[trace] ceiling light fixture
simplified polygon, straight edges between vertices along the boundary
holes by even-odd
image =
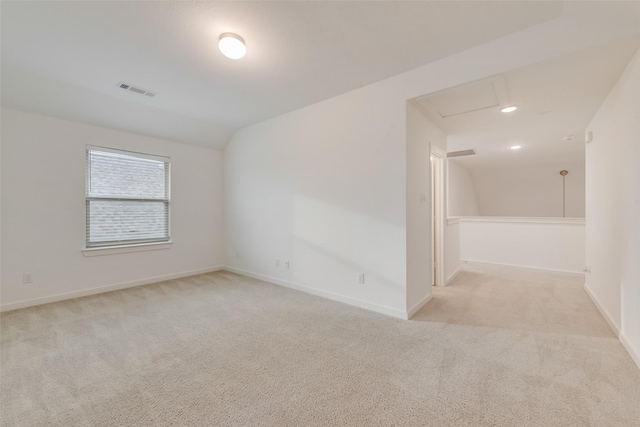
[[[232,33],[224,33],[220,35],[218,47],[222,54],[231,59],[240,59],[246,55],[246,47],[243,39],[239,35]]]
[[[509,147],[511,148],[509,149],[513,150],[517,150],[523,147],[520,145],[514,145]]]
[[[575,139],[575,135],[568,135],[562,139],[565,141],[570,141]]]
[[[516,106],[508,106],[501,109],[501,112],[505,113],[509,113],[514,111],[518,109],[517,108]]]

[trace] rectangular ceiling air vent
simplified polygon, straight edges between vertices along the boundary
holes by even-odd
[[[118,87],[125,90],[133,92],[150,97],[155,97],[156,93],[147,90],[142,88],[133,86],[129,84],[121,82],[118,82]]]
[[[448,158],[466,156],[470,155],[474,155],[476,154],[474,150],[472,149],[467,149],[469,150],[464,150],[446,153]]]

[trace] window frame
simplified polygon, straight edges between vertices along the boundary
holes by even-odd
[[[92,145],[85,145],[85,235],[83,252],[85,256],[89,256],[125,252],[132,252],[144,250],[167,249],[172,244],[171,231],[171,161],[170,157],[132,151]],[[110,197],[90,196],[91,177],[90,156],[92,151],[116,154],[150,160],[160,161],[164,163],[164,197],[160,199],[156,198]],[[109,240],[102,242],[90,242],[90,202],[101,201],[116,201],[163,202],[166,214],[166,236],[159,238]]]

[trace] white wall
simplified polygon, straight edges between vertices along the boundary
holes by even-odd
[[[478,205],[476,200],[476,196],[471,175],[467,169],[453,159],[449,159],[447,168],[448,182],[447,188],[448,200],[448,216],[475,216],[479,215]]]
[[[582,274],[585,260],[585,233],[584,220],[526,218],[482,217],[460,218],[460,256],[462,260],[568,272]]]
[[[236,133],[225,151],[225,223],[227,262],[231,267],[284,285],[302,287],[309,291],[401,317],[407,314],[407,115],[406,100],[565,54],[627,35],[622,33],[607,36],[582,26],[573,26],[568,17],[561,17],[376,83],[243,129]],[[291,268],[287,270],[275,267],[275,258],[292,260]],[[365,285],[357,284],[358,272],[364,272],[367,278]]]
[[[1,292],[2,306],[12,308],[32,302],[44,302],[62,294],[88,294],[102,287],[141,281],[209,269],[223,264],[222,239],[222,153],[218,151],[9,109],[2,109],[1,183],[2,189],[2,263]],[[168,156],[172,158],[172,193],[171,222],[173,246],[169,249],[90,257],[82,256],[85,239],[85,144],[109,147]],[[35,280],[34,284],[22,284],[22,272],[32,272]]]
[[[569,173],[566,177],[566,217],[584,218],[585,206],[585,167],[583,161],[552,164],[542,164],[514,167],[473,168],[471,174],[480,216],[534,217],[562,217],[562,177],[559,172],[567,169]]]
[[[238,131],[225,151],[225,220],[227,263],[238,271],[251,273],[272,281],[360,305],[400,317],[406,312],[405,127],[405,100],[398,105],[388,104],[385,94],[368,87]],[[290,261],[290,269],[275,265],[275,258]],[[365,284],[358,283],[359,273],[365,273]],[[394,127],[398,120],[403,125]]]
[[[445,266],[444,265],[445,275],[445,284],[452,280],[455,275],[460,271],[461,265],[460,242],[460,218],[450,218],[446,220],[444,233],[445,235],[444,260]]]
[[[460,244],[461,242],[459,216],[477,216],[479,214],[472,177],[468,169],[457,162],[453,159],[447,159],[447,180],[446,191],[447,197],[447,218],[444,230],[445,237],[444,258],[444,268],[445,284],[451,281],[460,270],[461,266],[461,261]]]
[[[431,298],[433,281],[432,269],[433,265],[433,240],[431,222],[432,214],[432,206],[431,169],[430,158],[432,149],[439,149],[446,154],[446,136],[442,131],[423,115],[413,102],[407,102],[407,151],[406,155],[407,167],[406,211],[407,267],[407,310],[411,314]]]
[[[620,332],[621,339],[640,367],[640,60],[640,50],[634,57],[605,101],[586,129],[593,131],[593,140],[586,148],[587,181],[586,228],[587,264],[591,269],[586,285],[601,309]]]

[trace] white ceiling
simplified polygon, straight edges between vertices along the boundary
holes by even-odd
[[[348,2],[133,2],[7,2],[2,3],[2,105],[211,147],[224,147],[236,129],[340,94],[557,17],[563,13],[563,2],[506,2],[484,1],[456,2],[366,2],[360,1]],[[236,62],[223,57],[216,49],[217,37],[224,32],[237,32],[247,41],[248,55]],[[159,93],[154,99],[117,88],[119,80]]]
[[[634,36],[562,57],[507,72],[492,78],[418,98],[417,101],[427,116],[448,134],[448,152],[475,149],[476,155],[456,158],[456,162],[472,169],[506,166],[515,167],[527,164],[558,163],[584,160],[586,127],[610,91],[635,52],[640,48],[640,37]],[[434,106],[443,100],[450,110],[457,108],[464,110],[467,105],[491,107],[465,113],[443,117]],[[500,102],[501,106],[492,106],[498,97],[488,95],[486,88],[497,83],[504,82],[507,94]],[[519,109],[511,113],[501,113],[500,108],[505,105],[516,105]],[[510,145],[521,145],[522,149],[514,151],[510,149]],[[569,135],[575,135],[573,142],[562,139]]]

